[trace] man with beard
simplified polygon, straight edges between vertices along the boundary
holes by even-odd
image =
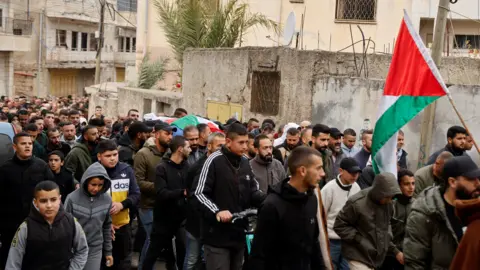
[[[23,109],[18,111],[18,117],[21,127],[23,128],[28,124],[29,118],[29,114],[27,110],[26,110]]]
[[[76,130],[74,124],[70,122],[61,122],[59,126],[61,127],[62,131],[62,135],[60,139],[61,141],[67,143],[72,149],[77,142]]]
[[[426,165],[430,165],[434,163],[438,155],[442,152],[447,151],[451,153],[455,156],[459,156],[466,155],[465,148],[466,139],[467,133],[466,129],[460,126],[453,126],[448,129],[447,134],[447,145],[441,149],[437,151],[430,156]]]
[[[82,136],[76,144],[65,158],[65,168],[72,172],[76,180],[80,181],[84,172],[86,171],[89,166],[93,164],[97,159],[96,154],[96,149],[99,139],[98,129],[94,126],[87,125],[83,130]]]
[[[361,169],[363,170],[366,166],[371,154],[372,141],[373,135],[373,130],[365,130],[362,135],[362,142],[363,146],[360,150],[354,157],[357,161]]]
[[[79,134],[81,133],[80,116],[80,112],[76,110],[72,110],[70,111],[69,112],[69,121],[74,125],[76,129],[76,133]]]
[[[331,159],[331,154],[328,150],[329,139],[330,135],[330,129],[328,126],[321,124],[316,124],[312,129],[312,139],[311,146],[322,154],[323,166],[325,173],[324,177],[320,183],[320,187],[323,187],[327,181],[334,178],[335,176],[333,173],[333,165]]]
[[[182,269],[185,256],[184,237],[185,234],[183,224],[186,218],[187,199],[187,190],[186,178],[188,170],[187,158],[192,151],[188,140],[181,136],[175,136],[170,145],[171,157],[164,157],[156,169],[156,177],[154,185],[157,194],[154,209],[154,221],[153,230],[151,236],[151,243],[149,247],[144,260],[143,269],[152,269],[158,257],[163,249],[169,249],[172,245],[172,240],[175,236],[176,258],[176,264],[178,269]],[[175,269],[175,258],[172,252],[167,252],[166,261],[167,269]]]
[[[45,127],[43,118],[39,116],[34,116],[36,117],[32,117],[29,122],[30,124],[34,124],[37,126],[38,130],[38,134],[36,138],[36,141],[45,148],[47,146],[48,140],[47,136],[44,132],[44,129]]]
[[[339,173],[340,165],[341,161],[347,156],[343,153],[341,146],[343,134],[336,128],[332,127],[330,130],[329,148],[332,154],[331,156],[331,160],[333,165],[333,174],[335,178]],[[327,181],[331,180],[332,179],[327,179]]]
[[[480,194],[480,170],[473,160],[468,156],[453,157],[445,163],[443,174],[445,182],[441,187],[434,187],[424,190],[416,200],[412,207],[406,226],[406,233],[404,241],[404,257],[406,269],[448,269],[456,252],[459,243],[463,236],[463,229],[464,225],[461,221],[455,214],[455,200],[466,200],[478,197]]]
[[[140,189],[140,193],[139,216],[146,232],[146,240],[143,247],[139,263],[139,269],[143,269],[142,264],[146,254],[150,241],[150,236],[153,224],[153,209],[156,197],[156,192],[154,184],[156,177],[156,168],[167,150],[172,140],[172,134],[178,130],[175,127],[171,126],[164,122],[160,122],[154,126],[155,136],[154,144],[144,147],[138,151],[134,158],[134,166],[135,176]]]
[[[273,154],[274,158],[278,160],[283,164],[285,164],[291,152],[295,148],[300,145],[300,131],[296,128],[289,128],[286,132],[286,134],[285,141],[274,149]]]
[[[60,131],[55,127],[51,128],[47,131],[48,141],[47,145],[46,150],[47,155],[52,152],[56,150],[57,150],[61,151],[66,157],[71,150],[71,147],[66,143],[61,141],[60,138]],[[46,158],[47,163],[48,162],[48,158]]]
[[[211,133],[212,133],[210,129],[207,124],[201,123],[197,125],[197,128],[199,132],[199,143],[198,141],[199,147],[199,152],[206,154],[208,151],[207,147],[208,143],[208,139]]]
[[[191,166],[197,162],[200,158],[203,152],[199,151],[199,131],[196,126],[191,125],[185,127],[183,132],[185,138],[189,143],[190,149],[191,147],[191,152],[186,161],[187,162],[187,166]]]
[[[286,174],[283,166],[281,162],[276,159],[274,159],[272,154],[273,146],[271,140],[265,135],[261,134],[255,137],[254,144],[256,155],[254,159],[250,160],[250,164],[253,172],[259,184],[259,188],[262,192],[266,193],[268,191],[268,187],[276,184],[286,178]]]
[[[329,269],[322,259],[321,246],[319,240],[318,218],[317,214],[318,204],[314,192],[319,180],[324,177],[322,158],[319,152],[307,147],[301,146],[292,151],[288,164],[289,170],[293,175],[273,187],[264,202],[259,214],[251,253],[248,263],[248,268],[253,270],[274,269],[308,270],[315,269]]]
[[[252,133],[248,133],[248,143],[247,147],[248,147],[247,151],[245,155],[248,159],[248,160],[252,160],[255,157],[256,153],[255,149],[254,144],[255,135]]]
[[[128,132],[121,137],[118,142],[119,146],[119,150],[118,154],[120,162],[124,162],[132,166],[134,165],[133,161],[136,153],[142,148],[145,142],[148,138],[152,130],[144,123],[139,121],[135,121],[134,123],[129,126]]]
[[[28,133],[22,132],[15,135],[13,139],[13,147],[15,151],[15,155],[11,159],[0,165],[0,173],[1,177],[0,184],[0,215],[2,219],[0,223],[0,241],[2,244],[0,251],[0,269],[4,269],[8,254],[8,251],[16,230],[28,215],[31,207],[34,194],[34,187],[40,182],[46,180],[53,179],[54,177],[47,164],[42,160],[32,156],[33,145],[33,141],[31,137]]]
[[[443,182],[443,170],[445,162],[454,157],[450,152],[444,151],[438,156],[434,164],[423,167],[417,170],[414,175],[415,179],[415,196],[419,195],[422,191],[432,186],[440,186]]]

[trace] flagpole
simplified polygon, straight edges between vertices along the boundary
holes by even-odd
[[[431,56],[436,66],[440,69],[444,40],[449,8],[450,4],[450,0],[440,0],[434,27],[435,27],[431,52]],[[430,154],[431,142],[433,131],[434,117],[435,119],[436,101],[424,109],[424,115],[422,121],[420,139],[420,144],[418,165],[419,168],[426,164]],[[449,96],[450,101],[453,106],[453,102]],[[455,105],[454,107],[456,111]]]
[[[471,133],[462,116],[458,110],[450,94],[446,95],[448,96],[449,101],[460,120],[463,126],[466,130],[468,134],[471,138],[476,149],[479,154],[480,154],[480,149],[475,140],[472,133]]]

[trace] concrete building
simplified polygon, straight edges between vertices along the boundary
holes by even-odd
[[[54,96],[83,95],[85,86],[94,85],[95,64],[99,25],[100,11],[100,2],[96,0],[74,1],[55,0],[39,1],[17,0],[17,7],[22,6],[30,11],[30,16],[33,20],[33,36],[31,45],[33,49],[29,52],[15,54],[15,70],[18,75],[15,79],[15,92],[41,96],[50,95]],[[125,80],[126,69],[135,64],[136,39],[136,0],[106,0],[104,32],[104,45],[101,56],[101,82],[121,82]]]
[[[261,48],[249,47],[236,49],[201,49],[189,50],[185,53],[183,67],[183,97],[181,106],[190,112],[223,122],[234,115],[241,121],[247,121],[252,117],[259,119],[271,118],[282,124],[307,120],[317,123],[323,123],[340,129],[353,128],[359,135],[361,130],[374,127],[391,56],[383,54],[368,54],[365,58],[357,55],[356,63],[365,63],[360,76],[351,53],[345,53],[298,50],[287,48]],[[480,119],[476,118],[478,108],[480,77],[480,61],[476,59],[453,57],[445,57],[440,72],[460,110],[473,134],[480,134]],[[446,97],[439,100],[436,110],[431,150],[435,150],[446,145],[446,132],[449,126],[461,124]],[[404,127],[410,169],[417,166],[422,113]]]
[[[403,14],[404,9],[408,12],[416,29],[420,33],[425,44],[431,44],[433,37],[433,26],[438,6],[439,0],[298,0],[247,0],[252,13],[261,13],[284,26],[291,11],[296,14],[296,31],[299,32],[298,48],[308,50],[346,51],[353,52],[351,44],[356,43],[355,52],[359,53],[364,50],[368,53],[392,53]],[[480,46],[480,30],[478,23],[457,14],[462,14],[470,18],[480,20],[480,0],[462,0],[451,5],[452,15],[452,23],[449,22],[444,54],[451,55],[478,57]],[[142,58],[144,49],[150,52],[155,56],[171,56],[170,49],[162,30],[158,23],[158,16],[152,0],[139,0],[137,38],[139,46],[137,53],[137,66]],[[245,36],[242,46],[256,46],[269,47],[283,45],[283,33],[278,35],[264,28],[256,28]],[[296,36],[290,47],[296,47]],[[225,4],[229,0],[217,0],[221,3]],[[365,38],[365,48],[361,41]]]
[[[8,96],[12,94],[14,82],[14,52],[25,52],[30,51],[31,47],[32,21],[26,17],[15,16],[16,10],[15,6],[16,0],[0,0],[0,95],[4,95]]]

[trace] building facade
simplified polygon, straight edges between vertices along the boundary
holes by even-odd
[[[27,52],[31,50],[32,20],[25,16],[26,10],[17,10],[15,6],[16,0],[0,0],[0,95],[8,96],[12,94],[14,85],[14,53],[19,52]],[[16,15],[16,13],[22,13],[22,15]]]
[[[16,87],[15,92],[30,95],[44,96],[49,95],[54,96],[83,95],[85,87],[94,84],[95,71],[98,41],[101,4],[102,0],[57,0],[33,1],[19,0],[29,10],[34,21],[33,25],[34,35],[32,42],[33,49],[28,53],[21,53],[15,54],[15,71],[25,77],[30,76],[30,80],[22,79],[21,76],[16,76]],[[101,57],[101,82],[107,82],[124,81],[126,67],[135,65],[136,35],[136,0],[105,0],[104,33],[104,39]]]

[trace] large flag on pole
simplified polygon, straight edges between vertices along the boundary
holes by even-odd
[[[390,172],[396,175],[397,170],[397,166],[396,148],[398,131],[407,123],[413,119],[416,115],[430,104],[439,98],[448,94],[448,90],[442,79],[438,69],[434,63],[427,49],[412,24],[405,10],[404,16],[396,42],[394,52],[385,84],[383,95],[380,103],[377,120],[374,131],[372,147],[372,162],[373,168],[376,173],[385,172]]]

